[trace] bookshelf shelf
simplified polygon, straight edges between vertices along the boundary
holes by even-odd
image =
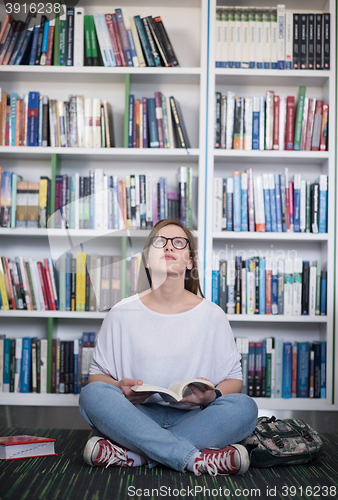
[[[220,232],[212,232],[212,239],[229,240],[269,241],[278,241],[282,242],[286,241],[303,242],[317,242],[328,241],[328,233],[320,233],[316,234],[312,233],[294,233],[256,232],[243,232],[224,231]]]
[[[272,411],[298,411],[337,411],[338,407],[337,405],[334,406],[327,403],[325,399],[305,398],[254,398],[258,406],[259,410],[259,416],[266,416],[262,412],[263,410]]]
[[[267,86],[274,85],[293,86],[297,86],[305,84],[311,87],[323,86],[332,75],[332,71],[330,70],[315,71],[307,70],[275,70],[253,69],[234,69],[230,68],[226,69],[218,68],[215,71],[216,84],[226,83],[228,85],[243,85],[243,79],[245,79],[245,85],[253,86],[254,85],[261,84]]]
[[[0,152],[1,158],[10,159],[21,159],[28,154],[30,159],[49,160],[52,154],[56,154],[61,160],[64,159],[76,158],[78,160],[86,160],[105,161],[109,160],[128,161],[138,158],[144,161],[160,161],[165,158],[165,162],[175,162],[179,161],[190,162],[195,162],[199,159],[200,150],[195,148],[185,149],[169,149],[149,148],[145,149],[129,148],[96,148],[44,147],[6,146],[0,146]]]
[[[16,236],[23,237],[21,236],[48,237],[86,237],[97,238],[102,237],[121,238],[119,237],[145,238],[150,234],[150,230],[112,230],[112,229],[101,231],[86,229],[81,229],[77,230],[73,229],[34,229],[22,228],[16,229],[0,228],[0,236]],[[198,238],[198,230],[193,230],[194,235]]]
[[[330,152],[296,151],[260,151],[252,150],[254,151],[236,150],[221,150],[217,149],[214,151],[215,163],[218,163],[225,160],[228,159],[235,163],[243,163],[244,159],[247,163],[254,164],[260,163],[263,161],[273,160],[281,164],[287,164],[291,161],[296,164],[302,164],[306,165],[311,164],[321,164],[327,162],[330,156]],[[269,165],[272,172],[275,167]]]
[[[78,406],[79,395],[67,394],[48,394],[16,393],[0,393],[0,405],[30,406],[47,406],[70,407],[74,407]]]
[[[275,315],[245,315],[227,314],[227,317],[230,322],[235,322],[274,323],[327,323],[327,316],[297,316]]]
[[[95,75],[112,75],[119,74],[124,75],[128,74],[133,75],[141,74],[156,75],[180,75],[184,76],[191,75],[201,75],[201,68],[197,67],[141,67],[113,67],[95,66]],[[13,65],[9,66],[0,66],[0,73],[7,73],[24,74],[31,73],[39,75],[45,74],[50,75],[60,74],[65,75],[65,74],[92,75],[93,73],[93,66],[87,66],[78,67],[70,66],[30,66],[20,65],[18,66]]]
[[[154,84],[164,83],[194,84],[198,84],[201,76],[201,68],[197,67],[159,68],[147,67],[143,68],[125,67],[109,67],[97,66],[94,73],[92,67],[70,67],[50,66],[46,67],[40,66],[0,66],[0,73],[1,81],[10,83],[15,78],[16,82],[36,82],[37,78],[41,82],[48,83],[52,77],[55,83],[60,83],[67,82],[73,84],[82,83],[84,76],[87,83],[97,83],[97,78],[100,78],[101,83],[112,83],[119,84],[124,83],[126,75],[130,75],[132,83],[146,83],[150,81]]]
[[[56,318],[79,319],[102,319],[106,316],[107,312],[78,312],[56,311],[39,311],[17,310],[11,310],[7,311],[1,310],[0,313],[0,317],[13,318]]]

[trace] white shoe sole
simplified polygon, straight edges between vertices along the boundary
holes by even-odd
[[[247,450],[243,445],[239,444],[232,444],[231,446],[235,448],[236,448],[239,453],[240,457],[240,467],[236,475],[240,475],[245,473],[248,469],[250,465],[250,460],[249,455]]]
[[[87,441],[83,454],[84,461],[89,465],[93,466],[92,458],[92,454],[94,447],[99,440],[103,439],[102,437],[94,436]]]

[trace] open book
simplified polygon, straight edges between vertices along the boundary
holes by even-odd
[[[157,393],[161,396],[163,400],[167,402],[180,401],[184,397],[192,394],[192,390],[187,386],[190,384],[194,384],[199,390],[204,391],[209,388],[214,389],[215,387],[211,382],[206,380],[200,379],[192,379],[188,380],[182,380],[174,382],[167,388],[158,387],[150,384],[135,385],[130,388],[136,392],[152,392]]]

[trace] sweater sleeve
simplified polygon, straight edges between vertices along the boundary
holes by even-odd
[[[217,310],[214,316],[215,328],[217,332],[215,337],[216,341],[215,350],[215,357],[217,374],[220,379],[218,383],[226,379],[236,379],[243,380],[241,361],[241,356],[238,352],[233,333],[228,319],[224,311],[217,305]]]
[[[97,336],[91,365],[88,373],[91,375],[101,374],[110,376],[116,380],[118,380],[113,345],[114,312],[111,310],[106,316],[103,322],[100,330]]]

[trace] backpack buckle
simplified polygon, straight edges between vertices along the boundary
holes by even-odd
[[[283,448],[284,446],[284,444],[281,437],[278,435],[274,435],[273,437],[272,435],[272,440],[276,446],[280,447],[278,448]]]
[[[303,429],[300,432],[303,437],[307,440],[311,442],[313,441],[313,438],[307,430]]]

